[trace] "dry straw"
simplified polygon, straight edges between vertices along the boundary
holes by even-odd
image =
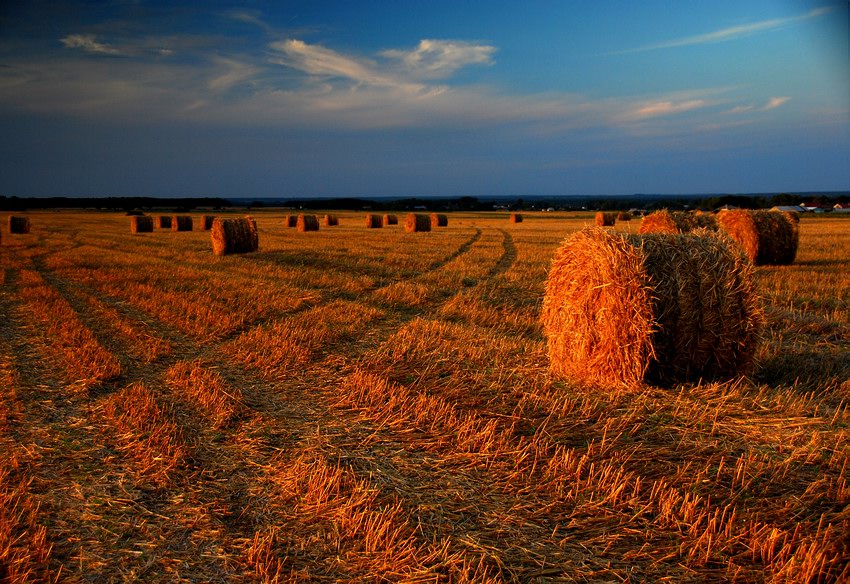
[[[722,212],[717,216],[717,223],[729,236],[741,246],[751,261],[757,265],[787,265],[793,263],[796,256],[799,240],[799,227],[787,214],[776,211],[731,210]]]
[[[448,219],[446,215],[442,214],[433,213],[430,215],[431,225],[433,227],[444,227],[448,225]]]
[[[172,220],[171,216],[158,216],[156,222],[156,226],[161,229],[170,229],[172,224]]]
[[[697,229],[717,230],[717,223],[714,215],[709,214],[662,210],[650,214],[642,219],[638,233],[687,233]]]
[[[174,231],[193,231],[193,221],[191,216],[178,216],[174,215],[176,216],[172,216],[171,223],[171,229]]]
[[[130,226],[131,234],[153,232],[154,228],[154,221],[152,217],[148,216],[133,216],[130,220]]]
[[[367,214],[365,218],[365,223],[367,228],[380,228],[383,226],[382,219],[382,215],[372,214]]]
[[[616,218],[616,213],[610,212],[597,212],[595,216],[595,224],[600,227],[605,226],[614,226]]]
[[[398,219],[396,215],[394,214],[384,214],[383,219],[384,225],[397,225],[398,223]]]
[[[683,235],[665,234],[628,235],[590,227],[569,237],[556,252],[548,277],[541,318],[549,345],[550,369],[554,374],[593,385],[635,384],[645,381],[667,384],[685,380],[730,378],[747,372],[753,361],[763,317],[753,285],[751,267],[736,246],[710,232]]]
[[[339,223],[337,216],[328,214],[325,214],[322,222],[324,226],[337,226]]]
[[[406,218],[405,229],[406,232],[426,232],[431,231],[432,222],[428,215],[423,214],[409,213]]]
[[[617,213],[616,218],[617,221],[622,221],[626,222],[631,221],[632,217],[631,213],[626,211],[622,211]]]
[[[211,237],[214,255],[222,255],[246,253],[257,251],[258,247],[258,233],[255,219],[249,216],[242,218],[227,219],[215,218],[211,230]]]
[[[211,230],[214,221],[216,217],[215,216],[203,215],[201,218],[202,230],[207,231]]]
[[[298,219],[297,215],[287,215],[284,221],[287,227],[291,228],[297,226],[297,219]]]
[[[9,216],[8,221],[8,226],[10,234],[26,234],[30,232],[30,222],[28,217],[24,216]]]
[[[296,223],[297,230],[300,232],[317,231],[319,230],[319,222],[316,215],[306,214],[299,214]]]
[[[519,223],[523,221],[523,216],[519,213],[511,213],[509,219],[511,223]]]

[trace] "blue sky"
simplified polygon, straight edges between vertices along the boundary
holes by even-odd
[[[0,15],[0,194],[24,196],[214,196],[235,197],[535,195],[765,192],[850,189],[850,61],[847,2],[795,0],[697,1],[430,2],[398,0],[366,2],[5,2]]]

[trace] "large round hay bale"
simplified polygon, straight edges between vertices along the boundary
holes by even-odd
[[[172,220],[171,216],[158,216],[156,220],[156,227],[163,229],[171,229]]]
[[[519,223],[523,221],[523,216],[519,213],[511,213],[509,219],[510,223]]]
[[[614,226],[616,218],[616,213],[610,212],[597,212],[595,216],[595,222],[596,226]]]
[[[763,318],[752,280],[750,265],[737,248],[720,237],[685,234],[659,234],[629,235],[590,227],[571,236],[558,249],[549,272],[541,317],[548,343],[551,370],[554,374],[593,385],[636,384],[645,381],[666,384],[688,380],[729,378],[746,372],[753,362]]]
[[[285,216],[284,222],[287,227],[292,228],[297,226],[297,220],[298,216],[293,214],[292,214]]]
[[[304,214],[299,214],[297,217],[296,224],[297,230],[300,232],[315,231],[319,231],[319,223],[316,215]]]
[[[365,224],[367,228],[381,228],[383,225],[382,216],[375,214],[366,214],[365,219]]]
[[[617,213],[616,217],[616,221],[620,221],[627,222],[631,221],[632,217],[631,213],[627,211],[621,211]]]
[[[385,214],[383,217],[383,221],[384,225],[397,225],[398,223],[398,219],[396,215],[394,214]]]
[[[8,226],[10,234],[28,234],[30,231],[30,222],[29,217],[23,216],[9,216],[8,221]]]
[[[171,227],[173,231],[177,231],[181,232],[186,231],[193,231],[193,221],[191,216],[176,216],[172,216]]]
[[[154,222],[152,217],[148,216],[132,216],[130,220],[130,229],[132,234],[140,233],[153,232],[154,228]]]
[[[443,214],[433,213],[430,215],[431,225],[433,227],[444,227],[448,225],[448,220],[447,215]]]
[[[717,223],[730,237],[739,244],[755,265],[785,265],[793,263],[797,252],[799,241],[799,228],[785,213],[774,211],[731,210],[722,212],[717,216]]]
[[[248,253],[258,250],[258,233],[255,218],[250,217],[228,219],[216,218],[213,223],[211,230],[211,236],[213,251],[216,255],[221,255]]]
[[[431,231],[432,222],[429,216],[424,214],[409,213],[406,218],[405,229],[406,232],[426,232]]]
[[[680,211],[671,212],[666,210],[660,210],[643,217],[637,233],[687,233],[697,229],[717,230],[717,224],[714,216],[706,213],[691,213]]]
[[[325,214],[322,222],[324,226],[337,226],[339,223],[337,216],[329,214]]]
[[[211,230],[214,221],[216,217],[208,215],[202,215],[201,222],[202,230],[207,231]]]

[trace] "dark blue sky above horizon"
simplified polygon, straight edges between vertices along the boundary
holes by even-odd
[[[850,189],[850,60],[847,1],[763,0],[671,3],[666,1],[428,2],[401,0],[392,2],[207,2],[202,4],[165,2],[5,2],[0,16],[0,194],[24,196],[219,196],[223,197],[577,195],[844,190]]]

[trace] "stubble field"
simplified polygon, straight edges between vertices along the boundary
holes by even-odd
[[[757,369],[749,379],[663,388],[589,390],[550,377],[539,316],[548,265],[564,236],[593,222],[590,216],[530,214],[518,225],[501,215],[450,214],[448,227],[410,235],[402,225],[366,230],[362,215],[340,214],[340,225],[308,234],[284,227],[280,214],[259,213],[260,252],[243,256],[213,257],[208,232],[130,234],[127,216],[101,213],[31,213],[32,233],[1,236],[0,261],[0,581],[284,582],[289,581],[521,582],[716,581],[827,582],[850,578],[850,443],[850,217],[803,218],[796,264],[756,269],[767,321]],[[638,220],[614,228],[637,232]]]

